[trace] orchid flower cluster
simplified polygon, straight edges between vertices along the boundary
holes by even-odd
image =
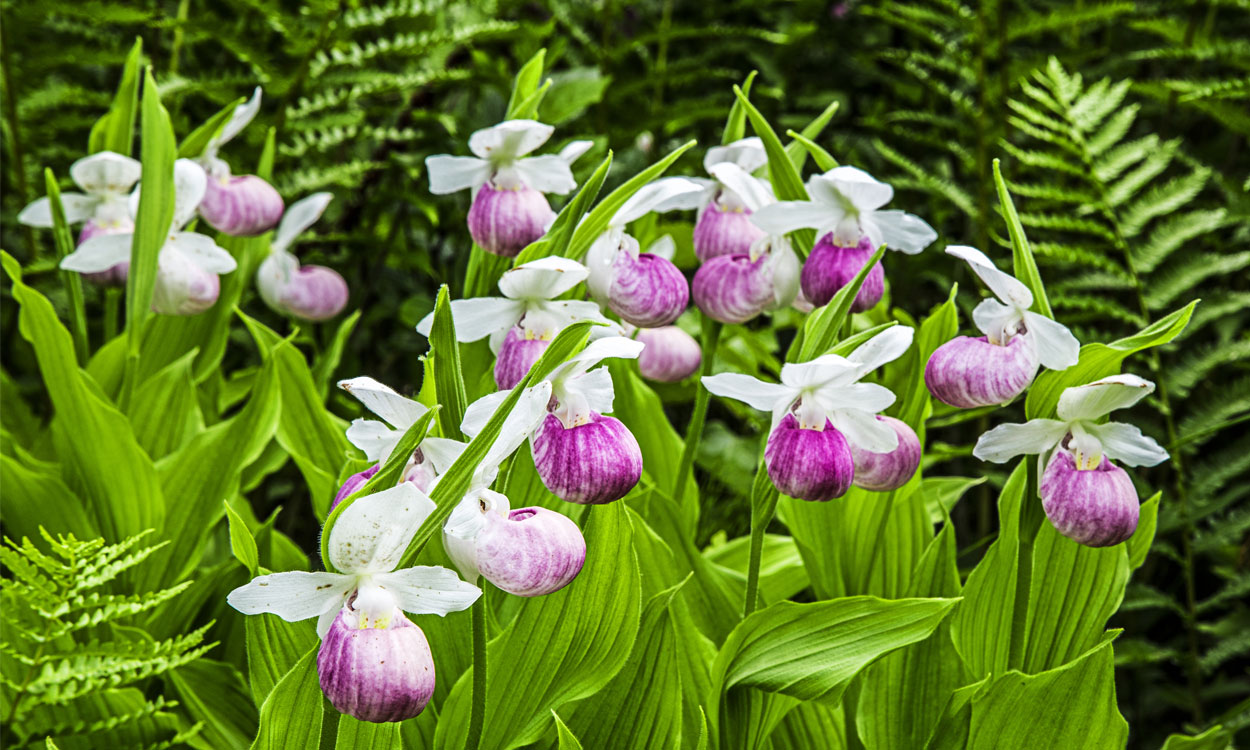
[[[262,91],[258,86],[249,100],[238,107],[207,144],[200,158],[175,160],[173,176],[173,219],[160,253],[151,309],[159,314],[187,316],[200,314],[214,306],[220,294],[220,276],[237,270],[237,260],[213,238],[186,228],[197,218],[224,235],[246,237],[262,235],[277,227],[269,255],[261,264],[256,281],[261,298],[275,311],[301,320],[322,321],[340,313],[348,301],[348,285],[336,271],[320,266],[302,267],[289,249],[299,235],[312,226],[332,198],[323,192],[298,202],[285,211],[282,197],[266,180],[254,175],[233,175],[229,164],[218,156],[219,150],[241,132],[260,111]],[[105,287],[126,286],[139,203],[141,163],[130,157],[105,150],[77,160],[70,168],[70,177],[84,193],[66,192],[60,196],[67,224],[83,224],[75,250],[62,260],[60,268],[81,273],[87,280]],[[19,213],[18,221],[29,226],[51,228],[54,221],[49,197],[34,201]]]

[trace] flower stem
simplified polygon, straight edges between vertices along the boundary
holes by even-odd
[[[673,500],[679,504],[683,499],[687,483],[702,434],[706,417],[710,395],[700,384],[697,388],[694,409],[686,432],[684,445],[672,493]],[[703,358],[700,370],[700,380],[711,374],[715,361],[716,352],[723,327],[721,323],[704,316],[701,346]]]
[[[122,290],[115,288],[108,288],[105,292],[105,306],[103,324],[103,343],[107,343],[116,337],[119,329],[120,307],[123,294]]]
[[[758,597],[759,575],[762,558],[762,548],[767,528],[774,517],[779,499],[779,492],[768,477],[765,462],[761,458],[752,490],[752,507],[749,555],[743,615],[744,619],[754,612]]]
[[[473,676],[471,709],[468,733],[465,746],[466,750],[477,750],[484,723],[487,671],[486,636],[486,591],[471,608],[472,623]]]

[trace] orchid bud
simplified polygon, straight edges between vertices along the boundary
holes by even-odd
[[[361,720],[378,723],[402,721],[419,715],[428,703],[435,689],[435,668],[428,642],[423,632],[396,607],[388,621],[379,626],[363,617],[349,605],[342,608],[322,641],[317,659],[320,686],[323,692],[337,710]]]
[[[774,291],[768,268],[768,256],[762,255],[754,260],[747,254],[735,254],[716,257],[704,263],[696,272],[693,282],[694,299],[700,310],[713,319],[723,323],[743,323],[755,317],[768,308],[774,300]]]
[[[1139,518],[1139,500],[1132,481],[1123,469],[1115,465],[1104,455],[1095,468],[1084,470],[1079,468],[1072,452],[1060,446],[1050,459],[1042,476],[1039,487],[1044,511],[1052,524],[1059,533],[1083,545],[1094,547],[1112,546],[1127,540],[1134,534]]]
[[[489,182],[479,187],[467,216],[468,227],[474,242],[489,253],[505,257],[514,257],[525,247],[542,236],[556,216],[543,193],[522,184],[512,188],[496,188]]]
[[[161,314],[186,316],[199,314],[211,308],[217,301],[220,291],[220,280],[218,275],[203,269],[185,253],[174,253],[162,252],[160,256],[157,277],[153,292],[152,309]]]
[[[689,286],[683,274],[670,260],[651,253],[634,253],[627,250],[618,253],[613,264],[612,277],[607,299],[608,307],[627,322],[642,328],[653,328],[669,324],[676,320],[686,308],[689,301]]]
[[[551,337],[535,336],[523,325],[512,326],[506,335],[498,353],[494,369],[494,377],[496,385],[500,390],[510,390],[523,380],[533,365],[541,356],[551,342]]]
[[[764,231],[750,221],[751,210],[736,200],[737,205],[722,205],[723,198],[711,201],[698,216],[693,234],[693,244],[696,255],[701,262],[706,262],[714,258],[729,255],[749,253],[752,244],[765,235]]]
[[[207,182],[207,189],[198,210],[207,223],[215,229],[231,236],[252,236],[262,234],[274,228],[282,217],[284,206],[282,198],[270,184],[261,178],[253,175],[231,176],[210,177]]]
[[[586,547],[581,531],[573,521],[560,513],[539,507],[529,507],[510,511],[505,518],[497,513],[487,513],[485,526],[476,539],[476,563],[482,576],[504,591],[515,595],[530,597],[548,594],[563,588],[580,573],[585,559]]]
[[[823,430],[803,427],[793,414],[786,414],[769,436],[765,450],[765,460],[770,479],[781,492],[789,496],[811,501],[826,501],[842,496],[851,486],[855,471],[853,453],[846,439],[827,419]]]
[[[328,510],[333,511],[338,504],[362,488],[381,468],[381,464],[375,464],[367,469],[352,475],[348,477],[336,493]]]
[[[916,433],[905,423],[893,417],[878,415],[876,419],[892,428],[898,438],[898,447],[887,453],[876,453],[862,449],[852,444],[851,448],[854,459],[854,484],[864,489],[880,492],[891,491],[904,485],[915,473],[921,460],[921,446]]]
[[[134,222],[127,216],[122,216],[112,221],[102,222],[95,219],[90,219],[85,222],[77,240],[77,245],[81,245],[93,237],[106,235],[133,234],[134,230]],[[114,265],[107,270],[98,272],[85,272],[80,275],[89,282],[102,286],[125,286],[127,280],[129,265],[129,260]]]
[[[832,234],[826,234],[814,247],[802,269],[801,284],[804,296],[815,306],[826,305],[838,291],[852,281],[875,251],[872,240],[864,236],[855,247],[836,246]],[[869,272],[851,306],[851,312],[863,312],[877,304],[883,296],[885,276],[882,264],[878,262]]]
[[[589,421],[566,428],[558,416],[549,414],[530,443],[536,469],[545,486],[555,495],[566,501],[582,504],[604,504],[623,498],[641,479],[642,457],[638,441],[620,420],[591,411]]]
[[[702,361],[700,345],[693,337],[677,326],[666,326],[652,329],[640,329],[636,338],[645,345],[638,358],[640,372],[646,379],[662,382],[679,382],[697,371]]]
[[[925,368],[925,382],[933,396],[944,403],[961,409],[1007,403],[1023,392],[1033,380],[1039,367],[1038,355],[1030,340],[1023,336],[1015,336],[1004,345],[992,344],[985,336],[976,338],[961,336],[948,341],[933,352]]]

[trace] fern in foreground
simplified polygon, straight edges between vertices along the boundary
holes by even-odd
[[[176,702],[145,697],[143,682],[195,660],[214,645],[202,643],[206,627],[160,642],[128,622],[181,594],[191,583],[131,596],[109,593],[112,584],[162,546],[139,547],[144,533],[109,546],[101,539],[82,541],[71,535],[42,535],[52,554],[40,550],[28,537],[19,544],[5,537],[0,556],[6,575],[0,582],[0,677],[6,748],[42,745],[45,737],[54,738],[60,748],[158,748],[183,743],[199,731],[200,725],[187,727],[168,711]]]

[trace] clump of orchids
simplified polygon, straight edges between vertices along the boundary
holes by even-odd
[[[224,236],[245,237],[264,235],[277,227],[268,255],[259,268],[256,280],[261,299],[276,312],[301,320],[318,321],[334,317],[346,307],[349,294],[347,284],[337,272],[321,266],[301,266],[289,247],[315,222],[333,197],[327,193],[314,194],[284,210],[283,198],[266,180],[254,175],[233,175],[229,164],[218,156],[219,150],[241,132],[260,110],[261,90],[258,86],[250,100],[237,106],[197,159],[176,159],[173,174],[173,220],[160,253],[151,309],[158,314],[188,316],[203,313],[217,304],[221,288],[221,276],[237,270],[236,258],[214,238],[195,230],[197,218]],[[83,192],[65,192],[60,195],[67,224],[82,224],[75,251],[62,259],[61,268],[81,273],[89,282],[108,287],[126,286],[143,175],[141,163],[126,155],[104,151],[81,158],[70,167],[70,177]],[[18,221],[31,227],[52,228],[53,214],[49,197],[35,201],[19,212]]]

